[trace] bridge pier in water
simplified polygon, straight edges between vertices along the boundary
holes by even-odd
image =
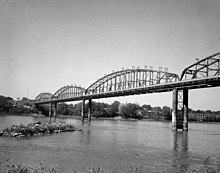
[[[51,118],[53,113],[54,119],[55,122],[57,115],[57,103],[49,103],[49,118],[51,123]]]
[[[184,89],[183,92],[183,130],[188,131],[188,89]]]
[[[51,123],[51,121],[52,109],[52,103],[49,103],[49,117]]]
[[[82,100],[81,109],[81,118],[82,122],[84,122],[85,114],[84,116],[85,103],[85,99]]]
[[[185,131],[189,130],[188,129],[188,89],[184,89],[180,90],[181,89],[174,88],[173,91],[173,99],[172,108],[173,106],[172,113],[172,130],[176,130],[181,129]]]
[[[57,113],[57,103],[55,101],[54,106],[54,121],[56,121]]]
[[[91,113],[92,103],[91,99],[89,99],[88,106],[88,120],[90,123],[91,119]]]
[[[82,100],[81,109],[81,118],[82,122],[84,122],[85,116],[85,99]],[[88,120],[90,123],[91,119],[91,112],[92,102],[90,98],[88,101]]]

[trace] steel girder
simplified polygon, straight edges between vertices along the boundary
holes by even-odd
[[[42,101],[51,100],[52,94],[47,92],[42,92],[44,93],[40,93],[37,97],[36,95],[35,101],[37,102],[38,101]]]
[[[93,94],[103,93],[107,92],[118,91],[137,88],[142,87],[155,85],[160,84],[169,83],[179,81],[179,77],[178,75],[173,73],[169,73],[160,69],[159,71],[150,69],[141,69],[137,68],[139,69],[128,69],[119,71],[106,75],[100,79],[99,79],[87,88],[85,92],[86,95]]]
[[[61,88],[54,93],[51,98],[52,100],[55,99],[63,99],[75,97],[81,96],[85,94],[85,89],[81,87],[77,86],[72,86],[72,85],[70,86],[65,86]]]
[[[205,58],[201,60],[198,60],[197,58],[197,62],[184,69],[181,75],[180,81],[184,80],[200,78],[211,77],[220,75],[220,52],[215,54],[214,54]]]

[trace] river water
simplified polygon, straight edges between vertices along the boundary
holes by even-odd
[[[205,160],[207,160],[206,164],[212,167],[220,172],[220,124],[189,123],[189,132],[173,132],[171,129],[171,124],[167,122],[147,121],[104,120],[92,120],[91,124],[86,123],[82,124],[81,121],[71,118],[63,118],[57,120],[73,124],[82,129],[82,131],[72,132],[27,138],[16,138],[0,137],[0,172],[4,172],[8,163],[6,160],[10,159],[15,163],[20,162],[36,168],[41,161],[49,167],[53,167],[59,172],[69,173],[75,172],[85,172],[92,167],[100,167],[107,172],[128,172],[129,168],[137,168],[141,169],[145,172],[186,172],[195,167],[200,167],[204,165]],[[0,116],[0,130],[15,124],[26,124],[37,121],[48,121],[48,118],[41,117],[4,115],[6,116]]]

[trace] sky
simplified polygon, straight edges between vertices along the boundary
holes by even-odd
[[[24,0],[0,0],[0,95],[9,96],[15,99],[25,97],[33,99],[39,94],[46,91],[54,94],[57,90],[65,85],[76,84],[85,88],[106,74],[125,68],[137,67],[152,66],[157,71],[159,67],[168,68],[169,72],[179,74],[188,66],[195,63],[195,58],[203,58],[220,51],[220,0],[214,0],[134,0]],[[218,100],[220,97],[220,88],[210,88],[212,89],[193,90],[189,92],[189,107],[194,109],[213,110],[220,110],[220,104]],[[172,93],[161,93],[159,94],[151,94],[95,100],[103,102],[111,102],[115,100],[142,104],[149,104],[156,106],[172,106]]]

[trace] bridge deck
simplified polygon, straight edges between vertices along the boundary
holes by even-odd
[[[153,85],[142,87],[135,88],[131,89],[121,90],[109,92],[105,92],[96,94],[91,94],[85,95],[69,98],[59,99],[47,100],[43,101],[35,102],[35,104],[44,104],[51,103],[60,102],[77,101],[85,99],[95,99],[113,97],[124,96],[141,94],[152,93],[169,92],[173,90],[174,88],[181,89],[187,88],[190,89],[207,88],[220,86],[220,76],[213,76],[215,77],[210,77],[194,79],[169,83]]]

